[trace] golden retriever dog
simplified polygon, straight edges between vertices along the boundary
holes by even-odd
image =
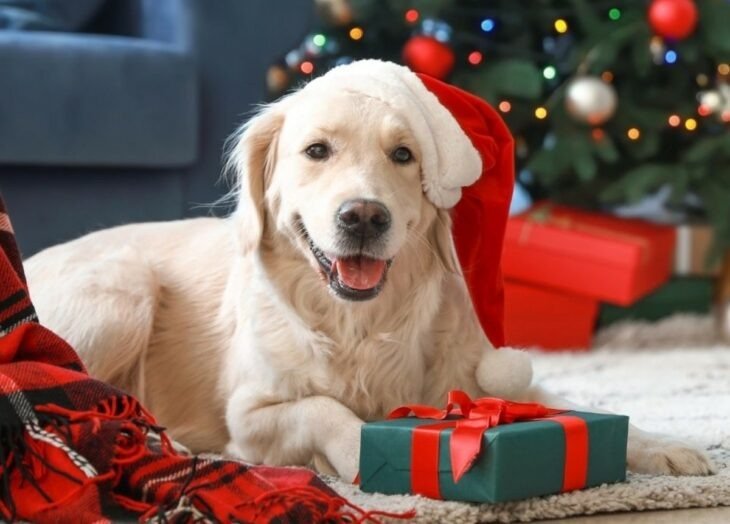
[[[434,139],[414,132],[413,116],[394,103],[324,80],[330,73],[263,109],[233,137],[229,163],[236,177],[237,210],[227,219],[205,218],[122,226],[93,233],[39,253],[25,262],[30,287],[41,320],[76,347],[91,374],[137,395],[177,440],[194,452],[223,452],[252,462],[274,465],[309,465],[352,481],[357,472],[362,421],[383,419],[393,407],[411,403],[442,404],[448,391],[460,388],[475,397],[490,395],[566,408],[573,406],[533,385],[528,353],[510,349],[494,349],[479,325],[454,256],[449,213],[425,197],[421,181],[422,160]],[[628,467],[636,472],[697,475],[710,474],[714,468],[703,453],[686,443],[630,428]],[[376,74],[400,67],[393,64],[355,62],[338,74]]]

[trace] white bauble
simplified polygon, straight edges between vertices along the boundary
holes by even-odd
[[[589,76],[580,76],[571,80],[566,89],[565,98],[565,104],[567,112],[577,121],[595,126],[603,124],[613,116],[618,104],[618,98],[613,86],[597,77]]]

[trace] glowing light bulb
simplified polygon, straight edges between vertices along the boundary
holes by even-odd
[[[556,70],[555,67],[551,66],[546,66],[543,71],[543,75],[546,79],[550,80],[555,78],[556,74]]]
[[[364,32],[362,28],[358,27],[354,27],[349,31],[349,35],[352,40],[358,41],[362,39],[364,35]]]
[[[481,63],[483,59],[483,56],[481,52],[477,51],[473,51],[468,55],[467,59],[469,63],[473,65],[477,65]]]
[[[541,106],[537,108],[536,108],[534,113],[536,118],[541,120],[546,118],[548,114],[548,112],[546,108]]]
[[[711,110],[707,105],[702,105],[702,104],[698,106],[697,111],[700,116],[706,116],[710,115],[712,111]]]
[[[511,103],[508,101],[504,100],[500,102],[498,106],[499,110],[505,113],[509,112],[511,109]]]
[[[312,62],[308,61],[305,61],[300,64],[300,69],[302,73],[306,74],[310,74],[314,71],[314,66]]]
[[[726,63],[723,63],[718,65],[717,69],[718,73],[722,75],[726,75],[730,74],[730,64]]]
[[[568,25],[566,21],[563,19],[557,19],[554,23],[554,27],[557,32],[561,34],[566,33],[568,29]]]
[[[495,22],[492,18],[483,19],[480,25],[481,29],[485,32],[490,32],[494,30],[495,26]]]
[[[321,34],[317,34],[313,36],[312,41],[315,45],[319,47],[323,47],[326,43],[326,39],[325,35]]]
[[[405,20],[409,23],[414,23],[418,20],[420,16],[419,12],[415,9],[410,9],[406,11],[405,16]]]
[[[685,128],[689,131],[694,131],[697,127],[697,121],[693,118],[689,118],[687,119],[686,119],[684,124]]]
[[[640,132],[638,128],[632,127],[627,131],[627,135],[629,139],[634,140],[638,140],[640,137]]]
[[[667,50],[665,53],[664,58],[665,62],[669,64],[673,64],[676,63],[678,57],[677,53],[673,50]]]
[[[668,121],[669,125],[673,127],[677,127],[681,124],[681,119],[678,115],[674,114],[669,116]]]
[[[616,8],[611,8],[608,13],[608,18],[614,21],[615,21],[619,20],[621,16],[621,12],[620,9]]]

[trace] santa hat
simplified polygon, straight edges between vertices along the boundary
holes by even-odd
[[[472,302],[484,332],[495,347],[504,346],[503,315],[503,289],[500,265],[504,233],[514,182],[513,139],[503,120],[489,104],[477,97],[432,77],[415,73],[407,68],[393,63],[376,60],[364,60],[337,67],[311,82],[307,88],[338,88],[365,94],[402,111],[422,148],[422,183],[425,196],[438,207],[452,210],[454,244]]]

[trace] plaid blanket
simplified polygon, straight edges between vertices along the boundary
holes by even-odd
[[[385,514],[365,512],[347,502],[307,469],[252,466],[238,462],[176,454],[169,440],[152,415],[132,396],[89,377],[73,348],[39,323],[28,293],[21,262],[8,216],[0,197],[0,517],[8,521],[21,520],[37,522],[105,522],[135,519],[142,521],[179,522],[364,522]]]

